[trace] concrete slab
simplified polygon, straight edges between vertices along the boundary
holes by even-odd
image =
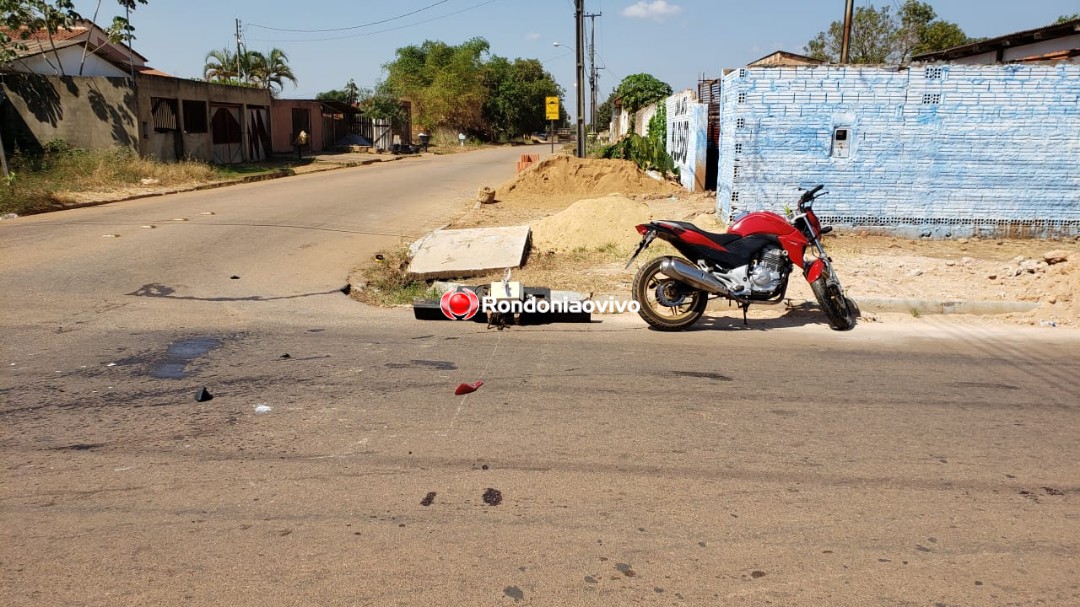
[[[495,270],[520,267],[524,260],[531,234],[530,226],[525,225],[504,227],[451,230],[439,230],[431,233],[410,246],[413,258],[408,272],[420,279],[475,276]]]

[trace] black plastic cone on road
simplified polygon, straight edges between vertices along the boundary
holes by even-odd
[[[195,398],[196,402],[205,402],[209,401],[213,399],[213,397],[205,387],[201,387],[195,394]]]

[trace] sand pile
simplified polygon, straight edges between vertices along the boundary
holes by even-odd
[[[576,249],[594,250],[613,244],[623,250],[628,250],[639,242],[640,236],[635,229],[636,225],[647,222],[652,218],[649,206],[643,202],[633,200],[621,195],[612,195],[600,198],[580,200],[557,214],[532,222],[533,249],[541,251],[572,251]]]
[[[561,198],[576,198],[595,197],[618,193],[625,194],[676,193],[682,190],[672,183],[657,180],[642,172],[634,163],[625,160],[603,159],[583,159],[561,155],[549,158],[530,167],[497,188],[498,201],[512,202],[516,200],[542,197]]]

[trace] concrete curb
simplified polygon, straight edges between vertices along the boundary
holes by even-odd
[[[892,313],[930,315],[964,314],[983,315],[1009,314],[1030,312],[1038,307],[1039,303],[1012,301],[957,301],[908,298],[868,297],[851,297],[861,313]],[[706,309],[713,312],[739,309],[725,299],[715,299],[710,301]],[[817,302],[810,300],[790,300],[788,308],[818,308]],[[627,299],[626,295],[603,294],[593,297],[594,301],[613,299],[618,300]],[[608,314],[594,314],[598,316],[618,315],[615,313]],[[756,309],[766,309],[770,306],[756,306]]]
[[[862,312],[938,314],[963,314],[986,315],[1021,313],[1029,312],[1037,308],[1039,304],[1034,302],[1004,301],[967,301],[931,300],[907,298],[894,298],[865,297],[861,298],[852,298]]]

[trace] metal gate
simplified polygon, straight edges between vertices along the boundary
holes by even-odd
[[[383,151],[390,150],[393,145],[393,135],[391,125],[391,121],[387,119],[375,119],[373,122],[373,135],[372,140],[373,146],[376,150]]]
[[[240,108],[235,106],[211,106],[211,130],[213,162],[217,164],[228,164],[243,162],[242,130],[240,119]]]
[[[261,107],[248,107],[248,160],[253,161],[265,160],[267,156],[267,150],[270,146],[270,134],[268,126],[268,109]]]

